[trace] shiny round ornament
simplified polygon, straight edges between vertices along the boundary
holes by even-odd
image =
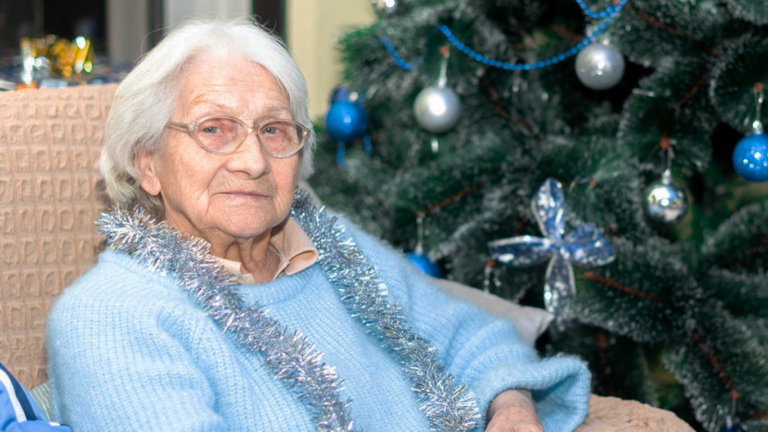
[[[625,68],[625,62],[622,54],[615,48],[609,45],[599,43],[595,43],[587,46],[579,52],[576,58],[575,67],[577,75],[580,81],[587,87],[594,90],[606,90],[612,88],[622,79]]]
[[[676,225],[686,216],[688,209],[688,200],[685,191],[671,180],[671,172],[667,169],[663,175],[661,181],[651,184],[646,190],[645,196],[647,213],[650,220],[654,223],[659,225],[670,226]]]
[[[417,248],[417,250],[413,252],[407,254],[407,258],[417,267],[417,269],[423,273],[436,278],[440,278],[441,274],[439,266],[435,263],[430,260],[427,255]]]
[[[461,113],[461,104],[459,98],[453,90],[445,87],[432,86],[426,88],[419,93],[414,103],[414,111],[417,122],[423,129],[436,134],[444,133],[452,129],[458,123]]]
[[[768,181],[768,137],[762,133],[756,133],[747,136],[740,140],[734,150],[732,157],[732,162],[737,173],[743,178],[748,181],[755,182],[763,182]]]
[[[350,142],[364,135],[367,128],[368,122],[368,117],[362,105],[347,101],[340,100],[331,104],[325,118],[325,126],[328,133],[334,140],[342,142]]]

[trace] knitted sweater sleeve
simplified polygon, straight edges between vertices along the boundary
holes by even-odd
[[[358,244],[377,268],[389,291],[390,299],[403,307],[414,331],[431,342],[439,350],[444,366],[460,382],[465,384],[474,392],[483,418],[481,424],[486,424],[485,416],[492,401],[499,394],[508,389],[530,389],[537,406],[537,412],[547,432],[569,432],[579,426],[586,415],[590,390],[590,375],[585,364],[575,357],[562,355],[540,360],[534,349],[521,338],[511,323],[493,317],[473,306],[452,298],[443,292],[426,276],[419,273],[412,264],[399,253],[352,226],[350,230]]]
[[[170,432],[226,432],[227,426],[216,411],[214,392],[205,376],[201,362],[193,347],[204,345],[207,321],[182,295],[149,274],[139,275],[103,258],[106,253],[113,260],[131,261],[127,256],[107,251],[98,265],[64,292],[52,310],[48,320],[48,338],[49,368],[56,418],[79,432],[165,431]]]

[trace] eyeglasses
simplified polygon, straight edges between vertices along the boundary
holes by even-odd
[[[238,150],[250,132],[256,132],[258,140],[265,151],[271,156],[277,158],[286,158],[295,154],[304,146],[310,135],[310,130],[304,126],[291,120],[268,120],[253,127],[248,126],[244,121],[238,118],[226,116],[210,116],[192,123],[167,122],[167,127],[187,132],[202,148],[211,153],[219,155],[226,155],[231,154]]]

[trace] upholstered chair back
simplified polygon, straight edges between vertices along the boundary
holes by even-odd
[[[95,262],[101,241],[92,223],[105,206],[105,200],[98,173],[98,164],[105,121],[116,85],[94,85],[52,90],[48,89],[0,92],[0,359],[25,387],[32,388],[47,380],[45,345],[45,318],[57,295]]]
[[[79,276],[95,264],[102,241],[94,227],[94,220],[107,205],[97,168],[100,155],[104,125],[116,85],[104,85],[48,90],[28,90],[0,93],[0,361],[29,389],[37,387],[32,393],[42,409],[50,409],[50,390],[47,385],[36,387],[47,380],[45,345],[45,319],[57,296]],[[694,432],[691,428],[671,413],[630,401],[592,396],[589,415],[577,432],[606,432],[620,430],[628,432]],[[532,343],[547,327],[552,317],[544,311],[519,306],[482,292],[447,281],[438,283],[449,294],[476,304],[494,315],[513,322],[522,336]]]

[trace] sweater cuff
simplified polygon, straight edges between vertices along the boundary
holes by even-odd
[[[546,432],[571,432],[582,423],[587,413],[590,393],[590,374],[585,364],[573,357],[565,356],[556,356],[537,363],[512,365],[503,365],[493,368],[473,385],[471,386],[476,395],[482,419],[482,425],[486,425],[488,420],[486,416],[491,403],[497,395],[509,389],[530,389],[536,406],[536,411]]]

